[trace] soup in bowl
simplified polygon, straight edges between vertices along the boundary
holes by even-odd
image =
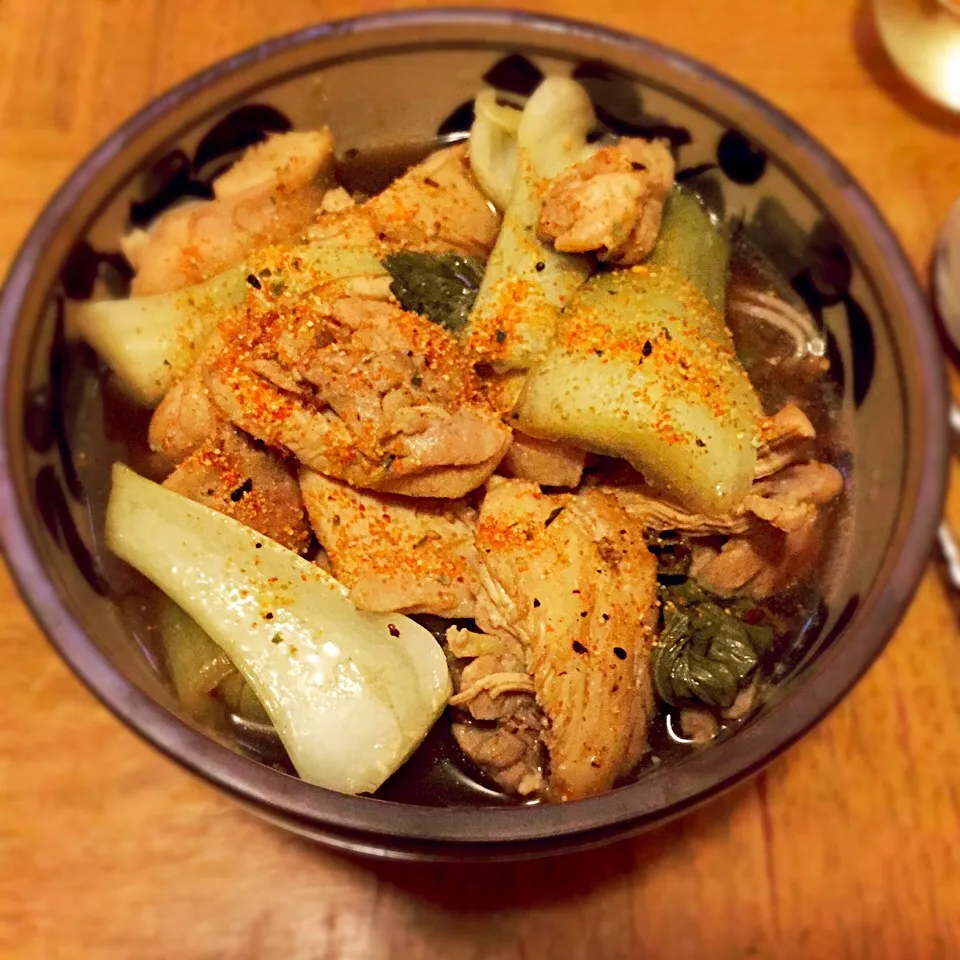
[[[917,583],[936,526],[944,484],[944,394],[934,334],[915,280],[888,229],[845,171],[779,113],[709,70],[644,42],[581,25],[524,16],[444,13],[375,18],[306,31],[235,58],[151,105],[82,166],[40,219],[12,270],[2,301],[6,387],[4,533],[12,570],[55,645],[104,701],[156,745],[272,820],[333,844],[399,856],[516,856],[601,841],[666,818],[734,783],[801,735],[841,697],[880,650]]]

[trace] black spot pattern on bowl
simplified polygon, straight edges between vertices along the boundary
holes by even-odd
[[[626,137],[636,137],[649,140],[662,139],[667,140],[674,151],[692,142],[692,136],[687,128],[673,125],[654,120],[629,121],[612,113],[600,104],[593,102],[598,119],[609,132]]]
[[[876,349],[871,325],[868,316],[859,303],[851,295],[845,295],[844,302],[850,335],[853,372],[853,396],[855,407],[859,409],[866,397],[874,376],[876,360]]]
[[[175,204],[186,198],[209,199],[214,195],[212,185],[215,178],[230,168],[230,163],[218,165],[216,169],[203,172],[213,161],[237,154],[244,149],[266,139],[269,134],[291,130],[293,125],[288,117],[272,106],[261,104],[248,104],[233,111],[215,124],[201,140],[192,159],[181,149],[172,150],[158,159],[143,179],[142,189],[143,199],[130,203],[129,218],[130,226],[144,226]]]
[[[147,194],[144,200],[131,202],[129,210],[129,223],[131,227],[143,227],[178,202],[187,198],[206,200],[213,198],[213,190],[209,183],[192,175],[192,162],[183,150],[175,150],[161,157],[143,177],[143,192]]]
[[[691,168],[698,173],[684,178],[684,186],[696,195],[707,210],[721,221],[726,220],[726,200],[722,184],[719,177],[713,174],[711,165],[703,165],[703,169],[699,168]]]
[[[81,538],[54,467],[48,464],[39,471],[34,480],[34,494],[40,514],[54,542],[68,551],[78,570],[94,592],[102,596],[108,595],[108,587],[91,553]]]
[[[778,200],[765,197],[758,205],[752,218],[742,226],[750,239],[789,281],[792,288],[802,300],[820,329],[824,330],[824,310],[841,304],[844,306],[851,345],[853,404],[858,410],[868,395],[875,374],[876,358],[875,339],[870,319],[860,303],[850,292],[853,276],[853,265],[835,225],[825,220],[819,220],[808,233],[802,230]],[[833,331],[826,331],[826,355],[831,367],[831,375],[841,396],[846,394],[847,378],[839,346]]]
[[[100,252],[84,239],[76,243],[68,255],[60,274],[60,280],[64,294],[71,300],[80,301],[89,299],[93,294],[97,280],[102,279],[110,295],[114,297],[124,297],[129,295],[133,269],[123,254],[118,252]]]
[[[825,355],[830,367],[830,375],[840,396],[844,396],[846,388],[846,376],[844,363],[835,334],[830,330],[826,330],[826,348]]]
[[[707,162],[695,166],[687,167],[677,170],[675,177],[676,183],[687,183],[688,181],[695,180],[716,169],[717,165],[715,163]]]
[[[522,96],[530,96],[544,78],[544,74],[533,62],[520,54],[511,54],[499,60],[483,75],[483,79],[489,86]]]
[[[816,609],[796,635],[790,639],[786,646],[775,644],[763,661],[763,666],[768,677],[773,683],[780,683],[791,674],[814,648],[829,617],[830,607],[823,598],[819,597],[816,602]],[[789,596],[780,600],[786,606],[793,602],[803,605],[803,598],[799,596]]]
[[[289,118],[274,107],[263,104],[249,104],[231,112],[208,131],[197,146],[193,160],[193,171],[201,171],[207,164],[243,150],[266,139],[269,134],[284,133],[293,129],[293,124]]]
[[[811,233],[808,246],[810,263],[809,274],[812,287],[818,292],[821,301],[825,307],[840,302],[848,292],[853,278],[853,266],[834,224],[820,219]]]
[[[664,118],[645,113],[641,96],[634,82],[601,61],[590,60],[579,63],[572,72],[572,77],[586,89],[591,99],[599,121],[606,132],[624,136],[667,140],[674,151],[692,142],[692,136],[688,128],[671,124]]]
[[[464,133],[469,131],[475,119],[474,100],[464,102],[459,106],[440,123],[437,129],[437,135],[441,137],[456,133]]]
[[[818,651],[823,651],[829,648],[832,644],[847,627],[853,618],[860,604],[860,597],[858,593],[854,593],[849,597],[831,629],[819,642]]]
[[[737,131],[732,130],[726,132],[721,138],[717,148],[717,160],[720,167],[729,179],[738,184],[747,185],[754,185],[762,178],[767,166],[767,155],[742,134]]]

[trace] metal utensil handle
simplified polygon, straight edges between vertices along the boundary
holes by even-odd
[[[940,554],[941,564],[947,580],[953,590],[960,594],[960,540],[955,534],[948,520],[944,517],[938,530],[937,540]],[[954,438],[960,441],[960,404],[951,401],[949,412],[949,425]]]

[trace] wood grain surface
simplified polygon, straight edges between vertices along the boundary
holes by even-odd
[[[5,575],[0,577],[0,956],[4,958],[402,958],[673,958],[859,958],[909,960],[960,957],[960,631],[942,585],[931,569],[889,648],[849,698],[810,736],[761,775],[723,799],[655,833],[596,852],[541,863],[485,868],[361,863],[326,853],[254,819],[147,747],[93,700],[48,648]],[[702,59],[761,92],[827,143],[877,200],[921,273],[926,272],[936,228],[960,192],[960,121],[925,102],[897,78],[876,43],[867,9],[852,0],[786,2],[683,0],[546,0],[528,5],[647,35]],[[256,41],[320,20],[384,7],[354,0],[0,0],[0,267],[5,267],[41,206],[82,155],[146,100],[205,65]],[[952,496],[951,514],[960,522],[960,483]]]

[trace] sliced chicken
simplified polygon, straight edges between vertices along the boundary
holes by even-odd
[[[644,545],[642,525],[631,518],[611,496],[591,489],[583,494],[546,495],[533,483],[492,478],[483,502],[477,539],[482,565],[476,622],[487,635],[512,637],[520,643],[547,724],[542,737],[550,756],[549,796],[565,800],[589,796],[608,789],[635,764],[648,722],[647,705],[652,702],[647,664],[654,636],[646,619],[656,597],[655,560]]]
[[[817,514],[818,508],[839,496],[843,489],[843,478],[839,471],[831,465],[814,461],[808,463],[789,466],[766,480],[754,483],[744,503],[744,508],[761,519],[786,532],[792,532],[806,525],[809,519]]]
[[[771,417],[765,419],[761,424],[761,445],[757,453],[757,464],[754,476],[758,479],[770,476],[794,462],[809,459],[812,451],[810,442],[816,437],[816,431],[806,414],[795,404],[789,403]]]
[[[558,251],[574,253],[595,252],[600,260],[623,266],[640,263],[653,249],[659,234],[664,202],[674,182],[675,165],[666,141],[623,139],[614,145],[601,148],[591,157],[570,167],[552,182],[543,197],[537,232],[544,241],[552,241]]]
[[[623,509],[646,529],[659,532],[669,530],[700,536],[720,534],[728,535],[747,531],[751,525],[751,519],[740,510],[736,514],[710,515],[690,511],[643,484],[626,486],[599,485],[591,488],[613,496]]]
[[[727,541],[720,550],[701,545],[695,545],[690,573],[706,589],[723,596],[742,594],[757,599],[763,599],[787,589],[814,569],[819,559],[824,541],[824,517],[818,513],[809,516],[801,526],[787,533],[768,525],[758,525],[746,534],[736,536]]]
[[[452,732],[463,752],[503,789],[522,796],[538,793],[543,789],[543,750],[540,737],[545,722],[536,701],[533,682],[526,671],[524,650],[516,639],[508,636],[487,636],[451,626],[446,635],[448,649],[457,658],[470,660],[461,671],[454,670],[457,691],[449,703],[460,712],[452,725]]]
[[[267,444],[292,452],[305,466],[358,487],[413,496],[459,498],[482,483],[500,463],[512,436],[483,394],[475,372],[449,331],[380,297],[390,292],[358,286],[354,280],[329,282],[287,306],[268,297],[249,297],[244,307],[223,323],[204,356],[206,385],[214,402],[231,421]]]
[[[501,472],[513,477],[547,486],[574,488],[579,485],[586,461],[586,452],[560,442],[534,438],[515,430],[513,440],[501,465]]]
[[[181,462],[216,434],[226,419],[213,402],[205,383],[203,367],[198,364],[191,368],[182,380],[173,386],[166,394],[154,412],[149,425],[148,441],[153,452],[164,454],[172,465]]]
[[[164,214],[146,230],[135,230],[122,241],[123,252],[136,270],[131,290],[136,297],[171,291],[200,282],[241,262],[253,250],[297,235],[313,221],[333,177],[333,139],[327,129],[317,131],[288,133],[275,136],[252,148],[214,183],[214,199],[178,207]]]
[[[237,520],[291,549],[301,553],[310,543],[310,531],[295,473],[283,459],[229,425],[224,425],[180,464],[164,482],[165,487]]]
[[[823,507],[843,491],[843,477],[834,467],[817,461],[789,467],[769,479],[756,483],[744,506],[767,523],[754,523],[750,528],[727,541],[719,551],[705,546],[695,547],[691,573],[706,587],[723,596],[741,592],[759,599],[785,590],[812,570],[818,561],[822,549],[825,519]]]
[[[332,239],[363,245],[379,243],[386,249],[404,249],[428,252],[447,252],[451,250],[485,259],[492,249],[499,229],[500,218],[476,183],[470,171],[465,144],[438,151],[397,179],[380,194],[365,203],[323,216],[305,232],[308,240],[316,242]]]
[[[328,554],[335,577],[347,586],[356,605],[364,610],[430,614],[454,618],[473,618],[478,587],[478,557],[475,544],[476,510],[461,501],[408,499],[360,491],[305,468],[300,473],[301,490],[313,529]]]

